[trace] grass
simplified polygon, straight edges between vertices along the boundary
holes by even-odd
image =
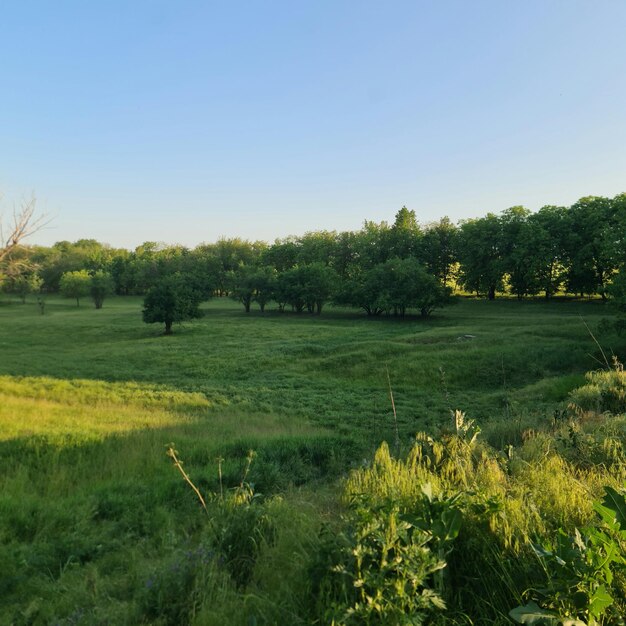
[[[505,302],[465,301],[428,320],[368,319],[352,312],[333,309],[321,316],[245,313],[232,301],[218,300],[205,304],[205,318],[179,328],[172,338],[162,338],[160,327],[142,324],[138,298],[108,299],[103,310],[73,307],[69,301],[50,299],[43,317],[33,305],[0,306],[0,374],[143,384],[170,391],[201,393],[210,405],[210,415],[228,408],[241,413],[280,416],[303,423],[314,423],[343,434],[358,434],[375,442],[390,437],[392,427],[385,370],[388,366],[404,437],[447,419],[449,408],[461,408],[478,420],[507,416],[512,408],[539,413],[581,382],[583,373],[596,367],[599,354],[580,317],[593,328],[608,312],[600,302]],[[618,349],[616,337],[609,337],[604,350]],[[474,339],[458,339],[471,334]]]
[[[351,467],[358,466],[382,440],[395,441],[386,371],[388,367],[404,448],[409,449],[416,431],[434,431],[449,421],[449,408],[461,408],[481,425],[493,423],[491,438],[499,448],[524,438],[526,429],[550,422],[555,406],[563,405],[570,390],[584,384],[584,372],[596,368],[599,352],[580,318],[593,329],[608,312],[601,302],[464,301],[427,320],[368,319],[351,311],[330,308],[321,316],[246,313],[230,300],[216,300],[204,305],[205,316],[162,337],[162,328],[142,323],[138,298],[110,298],[99,311],[50,296],[43,317],[35,304],[0,303],[0,562],[7,564],[0,583],[0,624],[102,624],[180,623],[181,616],[198,624],[244,623],[253,611],[260,623],[299,623],[293,606],[305,607],[310,589],[305,554],[315,552],[321,526],[337,518],[336,481]],[[277,531],[259,537],[263,557],[254,568],[244,604],[237,588],[215,563],[203,564],[186,554],[202,548],[214,554],[220,544],[213,524],[210,538],[196,498],[166,460],[167,443],[174,441],[189,475],[204,494],[219,493],[218,458],[222,458],[223,486],[227,491],[239,484],[249,449],[257,451],[248,480],[268,498],[263,511]],[[203,586],[185,591],[187,598],[199,593],[192,612],[165,594],[184,579],[173,574],[190,566],[204,571]],[[605,350],[623,357],[624,343],[614,336],[597,335]],[[165,616],[164,602],[173,606],[170,621]],[[160,581],[158,597],[149,581]]]

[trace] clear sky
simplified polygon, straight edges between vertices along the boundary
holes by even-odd
[[[0,0],[0,184],[4,210],[34,191],[40,209],[55,217],[49,228],[35,237],[36,244],[87,237],[130,248],[148,240],[194,245],[228,235],[267,240],[311,230],[357,230],[365,219],[390,221],[402,204],[414,210],[422,223],[447,215],[455,221],[520,204],[534,210],[545,204],[570,204],[583,195],[614,195],[626,190],[626,0],[378,0],[138,1]]]

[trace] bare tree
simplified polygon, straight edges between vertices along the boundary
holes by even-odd
[[[23,245],[24,240],[38,231],[46,225],[48,221],[45,215],[37,215],[36,210],[36,199],[33,194],[28,200],[24,200],[19,207],[14,207],[12,217],[6,224],[0,218],[0,274],[7,273],[7,269],[11,264],[12,257]]]

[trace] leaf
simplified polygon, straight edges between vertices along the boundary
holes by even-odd
[[[605,487],[606,494],[602,502],[605,507],[613,511],[615,515],[615,519],[619,525],[621,530],[626,530],[626,498],[624,494],[618,492],[610,486]]]
[[[540,608],[535,602],[530,602],[526,605],[517,607],[509,612],[509,616],[520,624],[535,625],[537,626],[542,625],[556,626],[560,623],[560,619],[558,615]]]
[[[553,553],[551,551],[547,550],[542,546],[539,544],[531,544],[531,547],[537,557],[542,558],[548,558],[553,556]]]
[[[613,510],[603,505],[598,502],[594,502],[593,507],[596,512],[603,521],[610,527],[616,526],[615,513]]]
[[[574,544],[579,550],[579,551],[583,552],[587,549],[580,532],[576,527],[574,530],[575,533],[574,538]]]
[[[460,531],[462,523],[462,512],[458,509],[454,508],[446,510],[442,513],[442,521],[446,529],[446,535],[441,539],[448,541],[455,539],[458,535]]]
[[[428,482],[424,483],[421,487],[422,494],[426,497],[429,502],[432,502],[433,498],[432,484]]]
[[[609,606],[613,603],[613,599],[606,589],[604,585],[601,585],[594,593],[590,600],[589,607],[589,611],[595,618],[599,618]]]

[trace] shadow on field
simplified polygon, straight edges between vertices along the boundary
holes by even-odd
[[[59,488],[62,492],[90,490],[97,484],[123,482],[132,476],[134,481],[150,485],[171,483],[179,486],[182,493],[187,493],[188,489],[166,455],[166,450],[173,442],[184,464],[185,470],[204,493],[217,493],[221,490],[234,488],[240,484],[252,454],[252,461],[245,479],[258,493],[270,494],[318,481],[334,480],[345,474],[366,452],[363,444],[352,438],[331,434],[318,434],[264,437],[245,436],[218,444],[206,436],[206,430],[200,423],[180,426],[127,432],[92,440],[69,434],[52,438],[42,435],[22,436],[0,442],[0,470],[6,478],[25,472],[35,488],[51,495]]]

